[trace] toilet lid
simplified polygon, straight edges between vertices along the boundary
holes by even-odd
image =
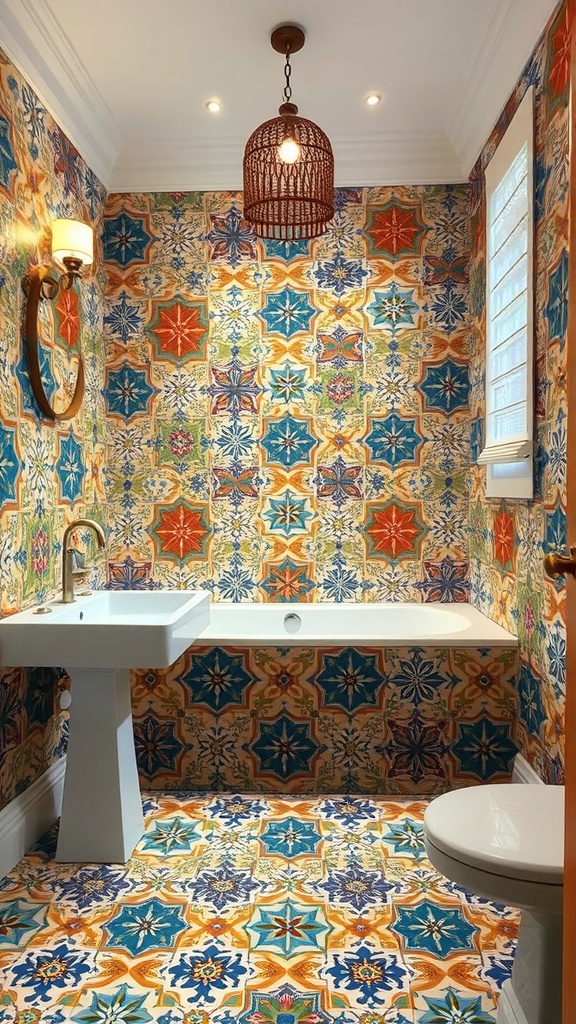
[[[452,791],[433,800],[426,809],[424,820],[425,832],[432,844],[447,855],[482,870],[513,878],[559,885],[563,884],[564,842],[564,787],[533,784],[504,784],[479,786]]]

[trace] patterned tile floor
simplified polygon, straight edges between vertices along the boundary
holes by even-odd
[[[347,797],[317,798],[181,794],[151,795],[145,799],[146,832],[127,866],[55,864],[55,827],[0,885],[0,1020],[20,1024],[148,1024],[330,1024],[493,1024],[499,988],[510,971],[518,921],[518,912],[491,904],[441,879],[426,859],[422,842],[423,800]]]

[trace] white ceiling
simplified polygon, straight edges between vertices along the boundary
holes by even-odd
[[[453,182],[465,179],[558,0],[186,0],[0,0],[0,45],[21,70],[106,187],[114,191],[163,191],[242,188],[242,152],[247,137],[260,122],[276,115],[283,87],[283,55],[273,52],[269,40],[271,29],[290,20],[306,28],[306,47],[292,58],[293,99],[303,115],[316,121],[328,133],[334,149],[337,185]],[[214,94],[224,102],[220,115],[208,115],[203,103]],[[384,102],[368,109],[362,99],[372,89],[383,94]]]

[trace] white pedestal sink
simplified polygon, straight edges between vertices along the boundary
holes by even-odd
[[[64,792],[56,861],[126,863],[144,830],[133,735],[129,668],[166,668],[178,658],[209,623],[209,593],[205,591],[117,591],[95,593],[69,604],[52,602],[49,614],[37,614],[35,608],[0,621],[0,664],[5,666],[64,667],[72,680],[72,703]]]

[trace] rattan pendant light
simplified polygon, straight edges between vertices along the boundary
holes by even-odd
[[[334,160],[329,138],[315,123],[298,115],[298,107],[291,102],[290,57],[304,46],[305,36],[303,30],[295,25],[283,25],[272,31],[271,42],[274,50],[285,54],[285,88],[278,116],[261,124],[251,135],[245,147],[243,166],[244,190],[244,214],[257,236],[268,239],[287,240],[311,239],[325,233],[334,214]]]

